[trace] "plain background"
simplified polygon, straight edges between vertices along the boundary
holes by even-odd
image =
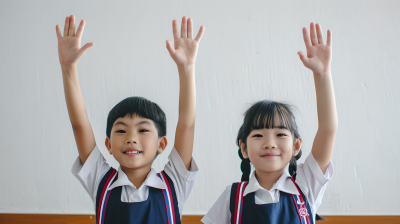
[[[79,79],[89,118],[94,130],[97,144],[111,165],[117,167],[117,162],[108,154],[104,145],[107,114],[115,104],[128,96],[142,96],[158,103],[167,115],[169,145],[165,153],[157,158],[153,168],[160,172],[172,147],[178,115],[179,82],[177,68],[167,51],[165,41],[172,40],[172,19],[181,20],[182,16],[193,18],[196,35],[200,25],[207,27],[198,50],[196,69],[197,110],[194,157],[200,169],[192,192],[185,205],[184,214],[205,214],[228,184],[240,180],[241,172],[235,139],[246,109],[254,102],[265,99],[284,101],[297,107],[296,118],[304,142],[302,163],[309,153],[317,128],[316,100],[312,72],[303,66],[297,54],[299,50],[305,51],[301,30],[312,22],[320,22],[325,38],[327,28],[333,31],[333,52],[332,71],[339,122],[333,157],[335,173],[327,188],[318,213],[322,215],[400,215],[400,147],[399,143],[400,53],[400,1],[368,0],[359,1],[339,0],[278,1],[264,0],[220,0],[78,1],[27,1],[1,0],[0,5],[0,143],[0,213],[50,213],[95,214],[92,201],[78,181],[71,173],[71,167],[78,154],[65,103],[60,65],[58,61],[57,42],[55,27],[59,23],[63,29],[65,17],[74,14],[77,21],[87,20],[81,43],[94,42],[95,46],[88,50],[78,64]]]

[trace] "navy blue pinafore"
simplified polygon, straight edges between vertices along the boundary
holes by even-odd
[[[148,223],[173,224],[180,224],[180,217],[177,199],[173,182],[165,172],[157,173],[157,176],[166,183],[168,189],[161,189],[149,187],[149,193],[148,198],[146,201],[134,203],[127,203],[121,201],[122,186],[109,190],[106,189],[113,184],[118,178],[118,174],[117,170],[110,168],[101,181],[97,191],[96,204],[96,223],[99,224],[129,224],[144,224]]]
[[[294,224],[315,224],[310,214],[312,214],[310,206],[306,198],[298,186],[295,182],[295,177],[290,177],[300,194],[298,195],[280,191],[280,197],[279,202],[275,203],[259,205],[255,203],[255,192],[250,193],[243,197],[243,194],[248,182],[241,182],[232,184],[230,200],[231,224],[257,224],[259,223],[266,224],[289,223]]]

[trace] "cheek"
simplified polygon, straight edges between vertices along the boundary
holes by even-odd
[[[250,141],[252,142],[247,142],[247,153],[251,161],[252,157],[253,158],[259,157],[259,150],[260,148],[259,143],[258,145],[256,141]]]
[[[293,142],[287,141],[285,143],[284,141],[280,147],[281,151],[281,152],[283,156],[283,157],[287,158],[291,158],[292,156],[293,150],[294,150],[293,146]]]

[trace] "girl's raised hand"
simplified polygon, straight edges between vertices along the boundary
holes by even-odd
[[[324,73],[330,71],[331,53],[332,53],[331,48],[332,35],[330,30],[327,31],[327,41],[325,46],[320,25],[312,23],[310,25],[310,36],[309,36],[305,27],[303,29],[303,35],[304,41],[306,46],[307,54],[301,51],[298,52],[298,54],[305,67],[309,68],[311,70],[315,73],[320,73],[318,74]]]
[[[72,14],[70,17],[66,17],[64,28],[64,33],[62,37],[59,25],[56,26],[56,32],[58,40],[58,44],[59,60],[61,65],[75,65],[81,56],[82,57],[87,50],[95,44],[91,42],[86,44],[81,48],[80,47],[81,38],[83,33],[85,21],[82,20],[75,34],[75,18]]]
[[[203,34],[205,28],[202,25],[195,39],[193,39],[192,35],[193,23],[191,19],[187,19],[185,15],[182,19],[181,32],[178,31],[177,21],[173,19],[172,25],[173,29],[174,43],[174,48],[171,43],[168,39],[166,42],[168,50],[172,58],[178,66],[187,66],[194,65],[196,60],[198,45],[200,41]]]

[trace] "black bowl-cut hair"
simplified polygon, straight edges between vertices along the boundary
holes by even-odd
[[[134,115],[144,118],[149,119],[153,121],[156,127],[158,134],[158,138],[166,136],[166,118],[165,114],[161,108],[155,103],[145,98],[141,97],[128,97],[120,102],[112,108],[108,115],[107,122],[106,134],[109,139],[111,135],[111,130],[113,125],[115,121],[119,118],[125,117],[127,114],[131,117]]]

